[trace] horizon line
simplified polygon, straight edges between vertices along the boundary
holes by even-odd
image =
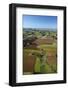
[[[22,27],[24,28],[28,28],[27,29],[29,28],[32,29],[30,28],[35,29],[58,29],[56,28],[38,28],[26,27]]]

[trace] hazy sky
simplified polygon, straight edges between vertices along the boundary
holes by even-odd
[[[24,26],[24,28],[48,28],[57,29],[57,16],[46,16],[32,15],[24,15],[23,17],[22,15]]]

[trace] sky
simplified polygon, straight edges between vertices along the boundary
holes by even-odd
[[[23,18],[22,16],[23,19],[22,18],[23,21],[24,26],[23,24],[24,28],[44,28],[57,29],[57,16],[47,16],[33,15],[23,15]]]

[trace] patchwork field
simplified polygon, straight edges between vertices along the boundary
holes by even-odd
[[[30,72],[31,74],[34,73],[40,73],[40,67],[41,62],[40,61],[40,57],[36,55],[32,55],[32,53],[39,54],[40,54],[40,50],[39,49],[35,49],[37,50],[30,48],[32,49],[29,49],[25,48],[24,51],[24,72]],[[57,51],[56,46],[46,46],[48,45],[41,46],[40,44],[39,48],[42,49],[44,48],[44,54],[46,51],[47,57],[47,63],[46,61],[45,66],[44,70],[45,68],[44,72],[41,72],[42,73],[52,73],[57,72],[57,60],[56,53]]]
[[[32,32],[25,31],[27,32],[24,33],[27,33],[27,39],[25,36],[23,43],[24,41],[24,45],[23,49],[24,47],[23,52],[23,73],[24,75],[35,74],[44,74],[53,73],[57,73],[57,43],[56,32],[51,32],[53,31],[49,32],[49,35],[45,34],[44,36],[40,33],[42,32],[36,31],[34,31],[33,35],[35,36],[30,36],[32,35]],[[29,34],[30,32],[31,34],[31,35]],[[45,33],[47,33],[46,31]]]

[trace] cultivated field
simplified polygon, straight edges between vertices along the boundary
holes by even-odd
[[[33,74],[44,74],[53,73],[57,73],[57,32],[55,31],[46,30],[28,29],[24,29],[23,36],[24,39],[23,40],[24,45],[23,49],[24,47],[23,51],[24,55],[23,53],[23,73],[24,75]]]

